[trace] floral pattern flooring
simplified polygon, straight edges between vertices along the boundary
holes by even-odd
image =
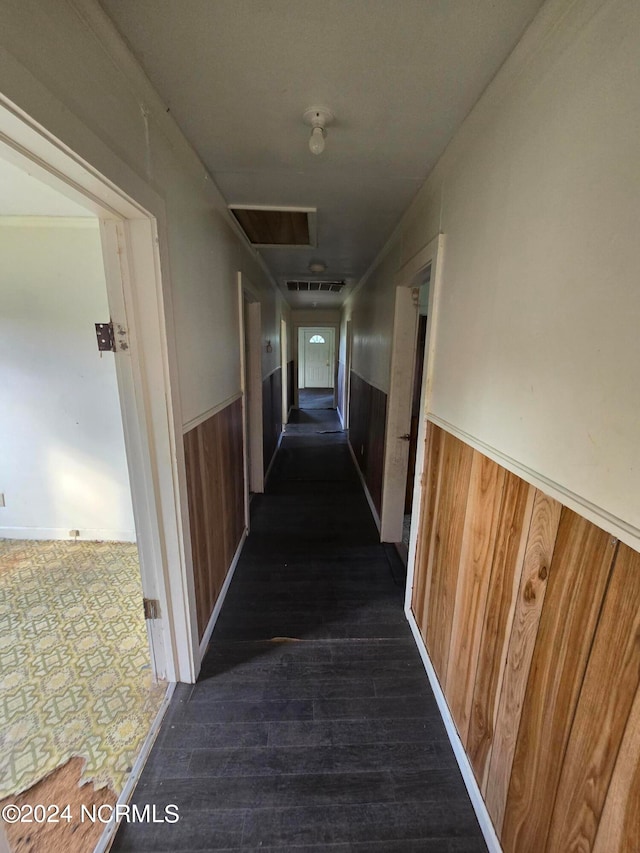
[[[150,655],[143,612],[137,545],[128,543],[0,540],[0,798],[22,792],[75,755],[86,761],[82,782],[92,781],[97,788],[109,785],[118,795],[165,695],[166,685],[152,683]]]

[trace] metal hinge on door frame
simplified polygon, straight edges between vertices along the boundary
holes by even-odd
[[[160,603],[158,599],[153,599],[143,598],[143,602],[144,616],[146,620],[155,619],[160,619]]]
[[[119,324],[114,324],[112,320],[107,323],[95,323],[95,326],[98,349],[101,352],[110,352],[125,351],[129,349],[127,331],[125,327]]]

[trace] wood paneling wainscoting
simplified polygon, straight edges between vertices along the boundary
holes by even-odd
[[[640,554],[445,431],[430,423],[427,430],[423,500],[412,597],[412,610],[503,849],[508,853],[558,853],[573,850],[613,853],[640,850]]]
[[[240,398],[185,434],[184,439],[188,499],[199,639],[202,638],[244,530],[244,493],[242,403]]]
[[[263,406],[263,461],[265,473],[267,471],[275,452],[282,428],[282,384],[281,368],[278,368],[263,380],[263,392],[262,396]]]
[[[351,371],[351,396],[350,403],[349,440],[377,511],[381,512],[385,430],[386,422],[387,395],[361,378],[357,373]]]

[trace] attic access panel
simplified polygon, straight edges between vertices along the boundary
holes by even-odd
[[[316,247],[316,208],[281,208],[251,205],[230,205],[229,209],[252,245],[258,248],[309,247]]]

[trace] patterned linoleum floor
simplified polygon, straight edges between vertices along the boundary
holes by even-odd
[[[163,699],[166,685],[152,683],[147,635],[143,614],[137,546],[129,543],[0,540],[0,798],[23,791],[75,755],[86,761],[82,782],[92,780],[97,788],[107,785],[118,794]]]

